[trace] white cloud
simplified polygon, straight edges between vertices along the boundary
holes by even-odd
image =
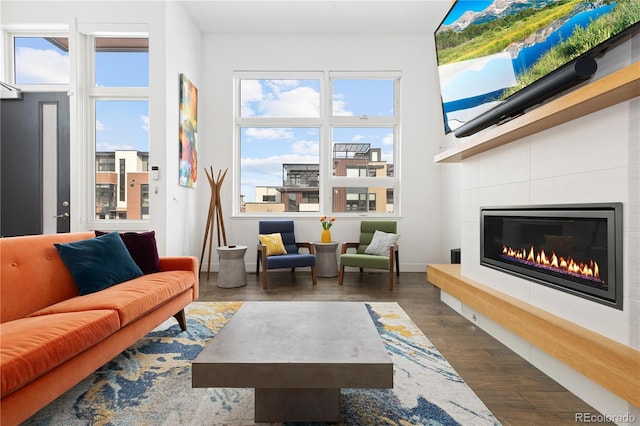
[[[105,126],[104,125],[101,121],[97,120],[96,121],[95,125],[96,127],[96,131],[101,131],[105,130]]]
[[[250,172],[258,173],[276,178],[281,182],[282,178],[282,165],[286,163],[301,164],[318,164],[318,159],[317,155],[309,155],[292,153],[290,154],[286,154],[273,156],[262,158],[242,158],[241,161],[242,170],[243,174]],[[268,185],[274,183],[262,183]]]
[[[257,181],[259,185],[279,185],[282,181],[282,165],[286,163],[301,164],[318,164],[319,160],[319,143],[316,141],[297,140],[291,144],[289,152],[282,154],[261,158],[246,157],[241,159],[242,179],[242,185],[247,184],[247,180],[251,176],[260,175]]]
[[[266,84],[273,92],[278,93],[292,89],[299,86],[298,80],[266,80]]]
[[[148,133],[149,131],[149,116],[147,115],[141,115],[140,118],[141,123],[142,121],[142,125],[141,126],[144,131]]]
[[[242,96],[241,103],[241,116],[248,117],[255,116],[255,112],[250,105],[251,102],[261,102],[264,96],[260,82],[257,80],[241,80],[241,92]]]
[[[382,142],[385,145],[393,145],[394,142],[392,133],[389,133],[383,137]]]
[[[332,99],[332,108],[334,116],[354,116],[353,112],[346,109],[347,104],[344,100],[344,95],[339,93],[335,93]]]
[[[19,81],[24,81],[30,84],[69,84],[70,80],[69,73],[70,68],[69,57],[53,50],[42,50],[25,47],[17,48],[16,55],[16,75],[19,77]]]
[[[257,139],[267,139],[271,140],[284,139],[291,139],[294,137],[294,133],[290,129],[282,128],[248,128],[246,131],[246,135]]]
[[[241,88],[241,116],[246,117],[262,116],[271,117],[318,117],[320,113],[320,97],[318,91],[311,87],[305,86],[300,86],[298,80],[266,80],[261,85],[261,80],[243,80]]]
[[[258,80],[242,80],[241,84],[242,94],[242,102],[253,102],[262,100],[263,96],[262,87]]]
[[[101,143],[97,143],[96,146],[96,151],[99,152],[107,151],[128,150],[135,150],[136,148],[131,145],[127,144],[115,144],[107,142],[103,142]]]
[[[352,137],[352,141],[354,142],[358,142],[361,141],[365,139],[365,136],[363,135],[355,135]]]
[[[311,87],[297,87],[291,90],[275,93],[276,96],[271,99],[263,100],[260,104],[259,109],[260,115],[271,117],[318,117],[320,114],[320,102],[319,93]]]
[[[319,143],[312,141],[306,141],[300,140],[302,141],[297,141],[293,143],[292,148],[293,152],[295,153],[313,155],[317,157],[319,154]],[[318,162],[317,158],[315,161]]]

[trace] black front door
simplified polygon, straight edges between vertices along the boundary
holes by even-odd
[[[66,93],[57,92],[47,93],[25,92],[21,99],[2,99],[0,109],[1,122],[0,133],[0,236],[34,235],[44,233],[69,232],[70,228],[70,184],[69,131],[70,127],[69,100]]]

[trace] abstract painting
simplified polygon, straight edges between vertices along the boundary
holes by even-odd
[[[197,132],[198,128],[197,123],[198,90],[184,74],[180,74],[180,92],[179,115],[179,138],[180,146],[179,169],[179,185],[193,188],[196,186],[197,178]]]

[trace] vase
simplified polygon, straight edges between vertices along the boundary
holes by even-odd
[[[321,235],[321,242],[324,243],[330,243],[331,241],[331,233],[329,229],[323,229]]]

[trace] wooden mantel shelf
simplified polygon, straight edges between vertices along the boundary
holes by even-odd
[[[435,156],[433,162],[459,162],[464,159],[575,119],[614,105],[640,96],[640,62],[636,62],[620,70],[575,90],[508,122],[479,134],[462,139],[461,144]]]
[[[460,265],[443,264],[439,265],[429,264],[427,268],[427,281],[524,339],[533,345],[574,369],[635,406],[640,408],[640,352],[634,349],[531,305],[461,275]]]

